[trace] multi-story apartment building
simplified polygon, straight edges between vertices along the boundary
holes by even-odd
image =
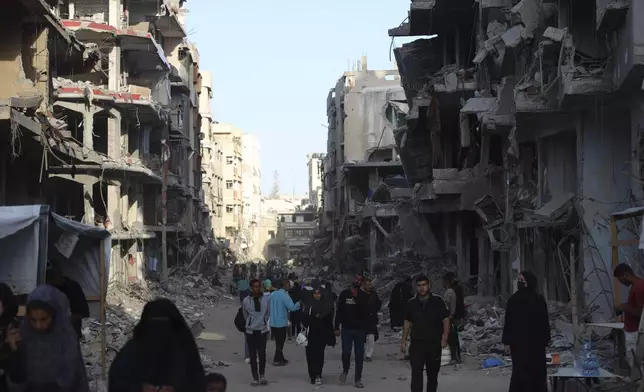
[[[223,217],[223,226],[224,228],[223,237],[227,238],[230,242],[244,248],[242,240],[241,232],[243,220],[243,203],[244,205],[242,174],[243,156],[242,131],[232,125],[216,123],[212,127],[215,140],[221,147],[224,161],[222,168],[222,176],[224,184],[222,205],[224,206]]]
[[[252,258],[262,258],[262,252],[263,244],[260,244],[259,232],[257,229],[261,212],[261,179],[260,148],[259,141],[256,136],[249,134],[243,134],[242,139],[243,154],[242,175],[243,183],[242,190],[244,203],[243,208],[243,227],[242,231],[243,239],[246,243],[247,254]]]
[[[168,242],[179,236],[189,238],[209,230],[209,212],[200,198],[201,178],[200,118],[198,107],[201,79],[196,48],[186,40],[185,27],[179,1],[167,1],[159,8],[157,0],[142,0],[125,4],[120,0],[80,0],[48,3],[12,0],[4,11],[12,15],[3,26],[11,37],[0,43],[6,56],[15,55],[15,61],[3,61],[0,79],[6,87],[0,93],[1,111],[9,121],[11,132],[1,160],[3,168],[0,172],[0,202],[5,205],[39,203],[50,204],[52,211],[87,223],[105,225],[112,233],[111,273],[114,280],[123,281],[142,278],[145,262],[152,258],[161,260],[163,252],[161,241],[165,210]],[[184,249],[168,246],[169,264],[190,257]],[[28,44],[35,55],[24,58],[20,48]],[[40,143],[35,143],[24,131],[30,128]],[[167,191],[166,204],[162,196],[164,187]],[[25,18],[31,13],[36,19]]]
[[[212,88],[212,75],[208,72],[204,71],[202,74],[202,88],[199,106],[200,114],[202,118],[201,129],[202,139],[201,143],[202,153],[201,170],[202,168],[202,189],[204,202],[210,211],[211,227],[215,237],[222,235],[224,231],[223,226],[223,179],[222,175],[223,155],[220,144],[216,139],[214,133],[214,122],[211,110]]]
[[[313,240],[313,236],[317,230],[317,213],[312,209],[303,211],[285,212],[281,212],[277,214],[277,231],[274,249],[275,254],[284,260],[291,259],[302,259],[309,258],[311,254],[310,246]]]
[[[323,191],[323,181],[324,171],[323,164],[325,155],[321,153],[307,154],[308,182],[308,192],[310,204],[317,210],[322,207]]]

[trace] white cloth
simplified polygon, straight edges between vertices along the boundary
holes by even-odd
[[[366,339],[365,355],[367,358],[371,358],[373,354],[375,347],[375,335],[373,334],[367,334]]]

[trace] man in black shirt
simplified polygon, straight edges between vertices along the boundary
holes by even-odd
[[[82,336],[82,319],[90,316],[89,307],[84,291],[77,282],[63,275],[62,269],[58,263],[52,262],[51,267],[47,272],[46,280],[48,284],[53,285],[66,295],[69,302],[71,314],[71,322],[80,340]]]
[[[336,337],[341,335],[342,343],[342,359],[343,371],[340,377],[340,382],[346,382],[347,375],[350,367],[351,351],[355,346],[355,387],[360,388],[365,388],[361,380],[365,350],[366,330],[369,311],[369,295],[360,289],[362,283],[362,279],[356,278],[353,282],[351,287],[341,292],[337,304],[335,320],[335,325]]]
[[[442,298],[431,293],[429,279],[425,276],[419,276],[416,280],[418,294],[409,301],[406,309],[401,350],[404,354],[407,338],[411,338],[409,353],[412,371],[411,376],[411,392],[423,392],[423,371],[426,367],[427,377],[427,392],[436,392],[438,385],[438,377],[441,361],[441,349],[447,347],[450,328],[449,312]]]

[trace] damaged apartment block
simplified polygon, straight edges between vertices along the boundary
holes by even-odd
[[[404,45],[394,50],[408,109],[404,122],[393,131],[416,215],[424,215],[432,227],[441,253],[455,247],[458,276],[477,284],[479,294],[494,294],[506,299],[513,290],[513,281],[520,270],[529,269],[537,273],[547,299],[569,302],[572,279],[583,291],[578,301],[593,318],[611,318],[613,303],[612,292],[617,289],[611,278],[614,265],[638,258],[635,247],[625,247],[616,255],[613,249],[619,241],[616,227],[611,234],[611,213],[641,205],[644,108],[641,89],[644,76],[642,34],[636,15],[642,15],[644,0],[621,1],[553,0],[412,0],[406,22],[388,31],[390,36],[429,36]],[[627,226],[639,233],[641,223],[630,220]],[[577,274],[570,277],[572,263]]]
[[[201,180],[201,118],[198,99],[202,89],[196,48],[186,40],[183,1],[71,0],[46,2],[42,0],[12,0],[3,15],[2,29],[6,29],[3,52],[13,54],[13,60],[0,62],[3,88],[0,94],[0,111],[7,127],[5,148],[0,165],[0,202],[4,205],[27,204],[51,204],[53,212],[87,223],[104,226],[112,232],[113,245],[111,274],[120,282],[142,278],[143,266],[154,258],[160,262],[162,255],[161,232],[166,228],[169,264],[190,258],[213,237],[210,227],[209,208],[204,204]]]

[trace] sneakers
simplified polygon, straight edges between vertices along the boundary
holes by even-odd
[[[268,384],[268,383],[264,375],[261,375],[259,381],[260,385],[264,386]]]
[[[355,385],[356,388],[364,388],[364,387],[363,383],[359,380],[357,381],[356,381],[354,385]]]
[[[290,362],[287,360],[283,360],[281,361],[273,361],[273,365],[276,366],[285,366]]]
[[[365,362],[372,362],[372,358],[370,357],[366,357],[365,360]]]
[[[259,380],[257,379],[253,379],[252,383],[251,381],[251,386],[254,387],[259,386]]]
[[[347,377],[347,373],[345,372],[343,372],[340,376],[339,378],[340,382],[344,383],[345,382],[346,382]]]
[[[315,384],[316,386],[320,386],[322,385],[322,381],[321,377],[317,377],[315,380]]]
[[[245,358],[244,361],[246,364],[250,364],[250,358]]]

